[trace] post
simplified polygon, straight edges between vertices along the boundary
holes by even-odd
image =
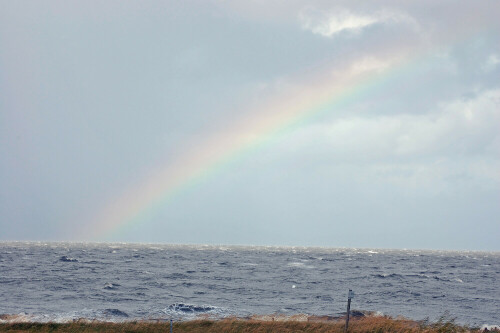
[[[349,320],[350,316],[350,311],[351,299],[353,298],[354,294],[352,290],[350,289],[349,288],[348,297],[347,311],[346,318],[346,322],[344,332],[347,333],[348,329]]]
[[[174,320],[170,319],[170,333],[174,332],[173,331],[173,321]]]

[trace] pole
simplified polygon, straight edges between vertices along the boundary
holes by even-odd
[[[348,329],[349,320],[350,316],[350,310],[351,300],[353,296],[353,293],[351,289],[349,289],[348,298],[347,308],[346,321],[344,332],[345,333],[347,333]]]
[[[170,333],[174,332],[173,331],[173,321],[174,320],[170,319]]]

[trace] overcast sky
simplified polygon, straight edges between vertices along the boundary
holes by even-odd
[[[0,240],[56,240],[319,246],[340,247],[500,250],[500,2],[494,1],[20,1],[0,0]],[[239,143],[243,135],[253,148]],[[313,111],[321,103],[323,111]]]

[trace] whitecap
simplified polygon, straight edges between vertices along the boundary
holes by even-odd
[[[78,262],[78,260],[77,259],[66,256],[61,256],[59,259],[59,261],[66,262]]]
[[[304,267],[305,265],[304,263],[300,262],[291,262],[293,263],[289,263],[288,266],[295,267]]]
[[[500,326],[498,325],[493,325],[483,324],[480,329],[480,331],[484,331],[488,330],[489,331],[496,330],[500,330]]]
[[[303,262],[291,262],[293,263],[288,263],[287,266],[297,268],[311,269],[316,268],[313,266],[304,264]]]
[[[210,317],[221,318],[226,317],[232,315],[228,310],[220,307],[209,305],[198,305],[179,303],[175,303],[162,310],[163,313],[170,317],[182,319],[191,319],[199,317]]]
[[[103,288],[104,289],[110,290],[114,290],[121,285],[114,283],[106,283]]]

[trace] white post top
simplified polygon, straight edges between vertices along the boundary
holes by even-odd
[[[353,291],[349,289],[348,296],[349,299],[352,299],[354,296],[354,292]]]

